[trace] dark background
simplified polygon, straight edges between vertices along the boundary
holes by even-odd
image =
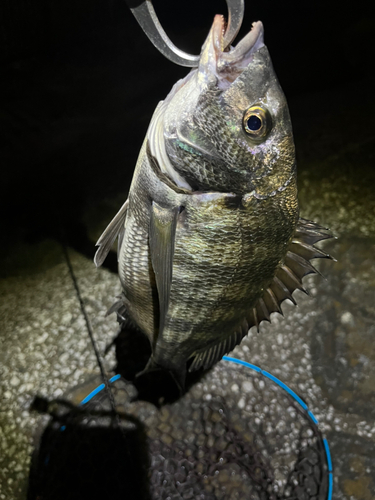
[[[0,69],[2,89],[0,93],[1,163],[1,207],[5,241],[23,237],[31,241],[46,237],[57,237],[63,232],[71,244],[84,253],[93,254],[92,238],[87,233],[87,219],[94,218],[105,202],[114,198],[113,215],[126,196],[138,153],[156,103],[166,96],[174,82],[189,70],[170,63],[149,42],[123,0],[67,0],[63,2],[7,0],[0,3]],[[309,2],[264,0],[260,2],[246,1],[245,18],[240,36],[249,31],[252,21],[261,19],[265,27],[265,38],[278,76],[289,102],[297,145],[309,123],[311,113],[319,121],[319,113],[345,111],[345,98],[334,104],[336,91],[346,96],[351,107],[356,100],[362,104],[374,93],[374,61],[375,21],[370,2],[313,1]],[[216,13],[226,13],[225,0],[205,1],[155,0],[154,5],[160,20],[170,37],[183,50],[198,53]],[[348,116],[344,126],[360,137],[362,121]],[[299,104],[302,95],[305,105],[302,114]],[[366,126],[374,121],[367,116]]]

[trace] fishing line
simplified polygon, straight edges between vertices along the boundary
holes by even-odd
[[[80,290],[77,279],[75,275],[67,247],[63,242],[62,247],[63,251],[74,286],[80,306],[80,308],[84,318],[89,336],[95,355],[100,371],[101,377],[105,388],[108,395],[113,413],[116,417],[116,422],[121,429],[120,419],[118,414],[116,410],[115,400],[106,375],[101,357],[95,341],[92,327],[86,311],[83,299]]]

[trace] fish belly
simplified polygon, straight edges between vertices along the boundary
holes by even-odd
[[[222,341],[239,329],[257,301],[272,280],[280,263],[284,257],[295,227],[297,210],[297,203],[294,211],[283,212],[278,200],[255,200],[245,208],[240,199],[238,205],[230,206],[223,197],[222,202],[213,204],[201,202],[200,206],[186,206],[184,217],[177,226],[170,302],[165,327],[157,349],[165,357],[173,352],[174,346],[178,345],[182,355],[187,359],[196,352],[214,345]]]

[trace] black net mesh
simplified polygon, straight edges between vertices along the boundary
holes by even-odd
[[[223,361],[196,383],[182,398],[158,408],[151,403],[134,400],[135,390],[133,385],[121,378],[110,382],[111,395],[99,377],[67,394],[68,404],[61,402],[50,403],[45,410],[53,415],[45,429],[34,456],[30,479],[29,500],[102,498],[123,499],[230,499],[276,500],[285,498],[303,500],[326,500],[328,493],[328,470],[324,446],[320,432],[305,410],[280,386],[260,373]],[[98,392],[82,402],[95,387]],[[113,404],[117,411],[113,415]]]

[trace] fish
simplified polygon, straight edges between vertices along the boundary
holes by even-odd
[[[124,325],[131,325],[148,337],[152,354],[143,373],[164,369],[171,374],[179,389],[183,392],[187,373],[211,367],[243,340],[250,328],[270,319],[272,312],[282,313],[281,304],[286,298],[295,303],[293,292],[297,289],[307,292],[301,280],[305,275],[318,272],[310,261],[316,258],[332,258],[314,245],[332,234],[318,224],[299,217],[295,147],[287,101],[278,81],[264,39],[264,29],[261,20],[253,23],[251,30],[235,47],[224,48],[225,19],[217,14],[202,49],[199,65],[175,84],[166,98],[157,105],[140,152],[127,200],[99,239],[94,261],[100,267],[118,237],[118,269],[123,293],[108,312],[116,312]]]

